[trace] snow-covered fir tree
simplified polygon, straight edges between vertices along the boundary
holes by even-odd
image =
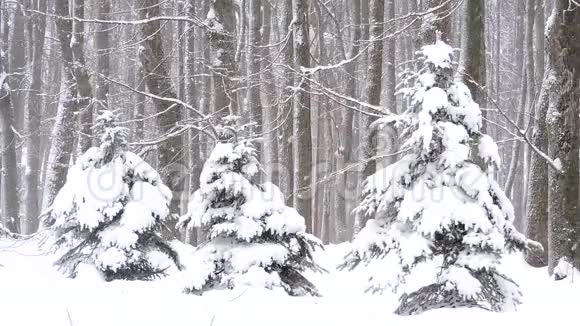
[[[76,277],[79,264],[90,264],[100,271],[106,280],[122,279],[129,280],[144,280],[163,275],[165,271],[173,265],[179,266],[177,255],[170,245],[162,239],[158,232],[169,214],[169,203],[173,193],[163,184],[159,175],[153,168],[137,155],[128,151],[126,137],[127,129],[118,125],[116,115],[110,111],[103,111],[97,119],[96,129],[101,141],[100,147],[92,147],[83,154],[69,170],[66,183],[56,197],[49,211],[46,222],[56,234],[55,249],[63,255],[54,263],[71,277]]]
[[[404,155],[396,162],[379,171],[365,181],[363,200],[356,210],[356,214],[365,214],[371,218],[355,239],[353,249],[348,255],[342,267],[352,268],[365,264],[372,274],[369,290],[380,291],[384,289],[399,290],[420,266],[422,276],[418,288],[401,296],[397,314],[413,314],[440,307],[478,307],[498,312],[519,303],[520,295],[517,284],[500,270],[500,262],[505,253],[538,248],[536,243],[527,239],[513,228],[514,211],[510,201],[494,179],[493,171],[500,163],[497,146],[490,136],[481,133],[482,115],[478,104],[474,102],[466,85],[454,79],[454,64],[452,60],[452,48],[443,42],[424,47],[420,52],[421,70],[409,77],[407,85],[412,85],[400,91],[412,102],[409,109],[400,115],[381,118],[376,124],[391,124],[401,131]],[[425,268],[430,268],[434,277],[425,280]]]
[[[296,210],[285,205],[284,198],[279,189],[273,185],[262,186],[254,182],[260,167],[255,155],[255,150],[250,141],[238,140],[234,137],[226,137],[227,132],[221,132],[222,136],[203,167],[200,179],[200,189],[194,192],[191,198],[187,214],[182,217],[179,224],[188,227],[201,227],[207,232],[209,240],[200,246],[192,256],[184,259],[184,264],[192,269],[187,271],[185,292],[200,294],[211,289],[231,289],[241,286],[260,287],[270,289],[281,288],[291,295],[318,295],[317,289],[302,273],[307,270],[322,271],[313,259],[313,251],[321,246],[321,242],[315,237],[305,232],[305,220]]]

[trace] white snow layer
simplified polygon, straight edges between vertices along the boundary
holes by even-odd
[[[524,294],[524,301],[515,312],[494,313],[472,308],[433,310],[417,316],[401,317],[391,313],[398,305],[397,296],[388,291],[380,295],[371,295],[364,292],[368,285],[367,275],[363,269],[350,272],[335,270],[350,246],[346,244],[327,246],[325,251],[317,251],[317,260],[331,273],[307,275],[320,289],[322,297],[291,297],[282,291],[274,291],[245,287],[234,290],[215,290],[200,296],[182,294],[181,273],[172,268],[169,277],[150,282],[124,281],[105,282],[91,265],[79,266],[77,279],[68,279],[52,266],[55,256],[38,250],[36,241],[0,240],[0,325],[15,326],[61,326],[65,325],[84,326],[122,326],[129,325],[152,326],[164,325],[179,326],[204,325],[222,326],[239,325],[265,326],[274,324],[284,326],[307,325],[328,325],[341,326],[364,325],[368,326],[381,325],[417,326],[422,325],[535,325],[569,323],[577,318],[576,311],[580,296],[580,273],[557,282],[550,279],[545,268],[531,268],[518,256],[507,257],[502,264],[511,274],[516,274]],[[182,256],[190,255],[195,248],[180,244]],[[389,272],[389,265],[384,265],[381,270],[385,273]],[[410,288],[415,280],[409,280]],[[451,275],[455,279],[461,275]]]

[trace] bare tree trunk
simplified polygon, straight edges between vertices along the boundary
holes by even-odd
[[[347,222],[350,212],[348,203],[356,196],[355,190],[356,186],[352,176],[348,172],[344,172],[337,175],[336,180],[336,184],[337,196],[335,214],[337,214],[336,219],[337,238],[338,242],[343,242],[349,240],[352,236],[353,231],[352,226]],[[338,150],[336,169],[340,171],[348,164],[353,163],[354,159],[353,154],[354,124],[354,111],[348,109],[340,111],[342,115],[342,125],[343,142]],[[361,31],[361,0],[351,1],[353,31],[352,46],[348,57],[353,58],[358,55],[360,51]],[[352,98],[357,98],[357,79],[355,75],[357,68],[357,61],[355,60],[346,65],[345,70],[347,80],[346,83],[346,95]]]
[[[370,5],[370,17],[369,19],[371,42],[369,49],[369,60],[367,76],[367,88],[366,90],[368,103],[372,105],[378,106],[380,102],[382,82],[382,71],[383,43],[381,39],[384,29],[383,25],[384,21],[384,0],[371,0]],[[372,123],[375,119],[368,118],[367,127],[367,134],[365,138],[363,151],[364,159],[368,161],[365,165],[363,171],[363,178],[365,179],[376,172],[376,160],[372,158],[377,154],[378,133],[376,129],[370,127]],[[355,231],[365,226],[367,220],[367,216],[357,216]]]
[[[330,147],[332,149],[334,144],[327,142],[328,136],[326,127],[324,123],[327,116],[332,115],[331,111],[327,109],[328,102],[326,96],[322,95],[317,95],[315,99],[316,107],[315,113],[316,117],[314,127],[315,138],[313,139],[316,168],[313,175],[314,178],[312,190],[313,206],[312,212],[313,220],[313,234],[317,236],[321,236],[322,229],[325,214],[333,215],[332,210],[336,220],[341,219],[340,214],[333,205],[337,205],[338,201],[326,203],[330,206],[325,206],[325,191],[329,190],[327,184],[319,182],[330,172],[319,167],[327,166],[326,162],[335,158],[331,155],[327,155]],[[316,35],[318,39],[318,57],[317,61],[319,65],[325,65],[328,63],[326,51],[326,43],[324,36],[326,33],[326,25],[322,13],[320,3],[316,2],[313,3],[316,14]],[[325,80],[329,77],[325,70],[317,73],[319,80]],[[341,124],[340,109],[335,112],[335,125]],[[337,154],[337,166],[340,166],[340,158]]]
[[[526,47],[526,63],[528,91],[527,100],[527,116],[529,116],[529,122],[526,127],[529,133],[536,129],[534,123],[535,119],[535,107],[534,109],[536,93],[535,62],[535,57],[533,45],[535,37],[534,38],[535,12],[535,4],[536,0],[528,0],[527,11]],[[531,152],[526,145],[524,153],[523,169],[522,173],[523,179],[523,183],[521,183],[522,190],[519,194],[520,211],[519,220],[515,221],[514,226],[520,230],[525,230],[525,219],[527,215],[526,201],[528,189],[528,184],[531,156]]]
[[[212,0],[210,3],[210,12],[214,14],[211,18],[209,15],[207,21],[209,37],[215,56],[212,67],[213,77],[213,111],[217,116],[222,117],[231,114],[238,114],[236,93],[232,92],[233,86],[232,78],[236,70],[235,52],[236,18],[233,0]]]
[[[337,220],[331,217],[332,210],[331,209],[331,202],[337,200],[336,195],[337,192],[331,189],[331,183],[325,183],[324,186],[322,202],[322,237],[323,243],[327,244],[336,242],[336,238],[337,232],[336,228]],[[336,170],[335,161],[331,159],[333,149],[331,145],[335,140],[332,123],[330,117],[328,117],[322,121],[321,126],[324,130],[323,133],[329,136],[326,142],[326,152],[325,157],[329,158],[325,161],[325,172],[330,173]]]
[[[82,32],[78,30],[78,25],[73,39],[73,21],[66,19],[56,19],[56,26],[57,32],[60,43],[64,66],[64,95],[62,106],[59,107],[52,135],[52,140],[49,158],[49,165],[47,175],[48,179],[45,188],[44,207],[51,205],[57,193],[64,184],[74,146],[76,133],[71,132],[75,127],[75,113],[82,112],[85,117],[92,104],[92,90],[89,81],[89,77],[84,65],[83,42]],[[55,14],[64,17],[69,17],[69,0],[55,0]],[[87,120],[83,119],[82,136],[87,144],[91,138],[87,136],[87,129],[91,126],[86,124]],[[75,16],[80,13],[75,9]]]
[[[396,62],[396,37],[391,37],[385,40],[386,47],[385,78],[385,89],[386,93],[384,105],[390,111],[394,113],[398,112],[397,107],[397,103],[395,94],[396,92],[397,79],[395,66]],[[391,21],[395,19],[395,0],[387,0],[386,5],[386,20]]]
[[[247,98],[246,102],[249,107],[249,120],[254,124],[252,131],[256,134],[261,134],[262,130],[262,112],[263,110],[260,96],[261,92],[260,81],[261,60],[260,55],[261,38],[262,20],[261,10],[262,0],[250,0],[248,37],[249,39],[247,48],[248,66],[248,81]],[[262,146],[257,146],[258,159],[265,157],[262,151]]]
[[[19,198],[18,194],[19,186],[18,171],[16,149],[16,139],[14,131],[14,120],[10,89],[5,78],[6,70],[6,61],[4,53],[0,53],[0,74],[3,78],[0,82],[0,119],[2,135],[2,181],[1,185],[2,189],[2,211],[5,224],[9,231],[16,233],[20,233]]]
[[[466,9],[464,15],[465,20],[464,23],[461,58],[463,63],[464,74],[463,79],[470,90],[474,101],[484,108],[486,107],[486,92],[485,88],[487,79],[486,74],[485,29],[485,2],[478,0],[466,0]],[[484,119],[482,128],[482,132],[486,134],[486,123]],[[484,110],[483,117],[487,116]]]
[[[160,31],[160,21],[152,21],[140,26],[144,40],[140,54],[140,60],[145,73],[145,79],[149,92],[157,96],[165,98],[178,98],[170,79]],[[181,134],[165,140],[159,148],[159,160],[160,170],[164,183],[173,191],[173,197],[170,206],[172,212],[179,212],[181,205],[181,196],[185,190],[184,163],[185,155],[183,149],[183,139]],[[156,122],[160,132],[164,134],[169,134],[182,119],[182,108],[170,102],[157,99],[152,99],[157,113]],[[160,16],[160,6],[158,0],[144,0],[140,14],[142,19]],[[167,225],[170,232],[167,236],[177,238],[178,234],[174,227],[176,220],[172,219]]]
[[[526,256],[526,261],[531,265],[535,267],[543,267],[548,265],[548,192],[544,189],[548,183],[548,167],[546,161],[533,152],[531,156],[528,184],[528,191],[526,208],[527,208],[526,236],[541,243],[545,249],[542,253],[531,253]],[[544,72],[544,0],[537,0],[536,5],[535,28],[535,55],[536,81],[540,81],[544,78],[541,88],[539,98],[535,108],[535,113],[537,124],[534,129],[533,140],[534,145],[543,152],[548,152],[548,135],[546,123],[546,119],[549,103],[549,97],[551,92],[556,92],[555,85],[550,66],[548,69],[546,77],[543,76]]]
[[[13,5],[13,9],[10,33],[10,42],[8,51],[9,71],[13,75],[9,78],[9,82],[12,93],[11,97],[14,114],[14,128],[20,131],[23,129],[24,121],[26,86],[26,60],[27,56],[26,51],[27,47],[25,33],[25,18],[23,12],[25,8],[23,2],[17,2]]]
[[[555,24],[549,28],[552,34],[547,38],[549,44],[548,63],[554,73],[555,91],[550,93],[550,102],[547,116],[548,134],[549,143],[548,148],[549,156],[559,161],[561,165],[561,171],[549,170],[549,218],[548,229],[549,270],[551,274],[561,258],[568,259],[576,268],[580,268],[580,250],[578,250],[578,229],[580,212],[579,191],[579,151],[580,141],[578,133],[580,126],[579,106],[580,96],[580,41],[580,8],[576,7],[572,10],[567,10],[570,4],[568,0],[557,0],[554,5],[553,17],[549,20]]]
[[[187,46],[185,56],[185,73],[187,77],[185,81],[185,98],[187,103],[191,105],[197,106],[198,97],[198,93],[196,88],[194,76],[196,72],[195,61],[195,48],[196,30],[192,24],[187,25],[188,34],[187,39]],[[198,131],[190,133],[190,144],[191,142],[190,159],[191,172],[190,181],[190,192],[199,189],[200,185],[200,177],[203,166],[203,163],[201,155],[201,132]],[[191,0],[186,5],[186,12],[188,17],[194,18],[196,14],[195,9],[196,0]],[[193,230],[189,235],[189,243],[193,245],[197,245],[197,230]]]
[[[74,76],[76,80],[77,88],[77,102],[85,104],[81,107],[78,107],[75,112],[80,112],[81,132],[79,139],[79,147],[81,152],[84,152],[92,146],[93,142],[92,133],[93,135],[93,101],[92,90],[88,74],[85,67],[84,48],[84,37],[85,31],[83,22],[75,20],[73,23],[72,32],[74,36],[71,42],[71,46],[74,58],[73,64],[81,69],[72,69],[75,71]],[[74,5],[74,16],[78,18],[84,18],[85,0],[76,0],[72,2]]]
[[[309,83],[305,78],[300,78],[297,85],[298,89],[295,94],[293,103],[294,133],[293,151],[294,159],[294,206],[299,213],[305,217],[307,232],[312,232],[312,218],[311,214],[312,194],[312,146],[311,123],[310,108],[311,110]],[[293,18],[294,24],[293,33],[294,55],[294,68],[298,71],[303,67],[310,67],[310,58],[308,26],[308,0],[293,0]]]
[[[544,42],[545,20],[544,9],[545,5],[544,0],[535,0],[536,7],[535,12],[535,40],[534,44],[535,56],[535,67],[536,71],[535,76],[536,84],[541,86],[544,75],[545,66],[544,61],[545,61]]]
[[[287,204],[293,204],[294,180],[294,157],[292,149],[293,138],[294,136],[293,132],[292,93],[290,89],[294,86],[294,74],[288,73],[284,70],[282,81],[283,86],[282,95],[282,102],[280,106],[280,110],[279,119],[282,123],[278,136],[280,171],[280,185],[283,193],[287,195]],[[283,0],[282,21],[282,28],[283,36],[288,39],[285,43],[283,53],[283,64],[291,67],[293,63],[294,50],[293,45],[292,20],[293,22],[292,0]]]
[[[526,261],[531,265],[535,267],[548,266],[548,192],[545,188],[548,183],[548,166],[544,159],[532,152],[530,174],[528,185],[529,193],[527,197],[527,219],[526,236],[541,243],[545,249],[542,253],[531,253],[526,256]],[[548,66],[537,105],[536,106],[536,115],[538,123],[533,135],[533,142],[535,146],[546,154],[548,147],[548,134],[546,122],[550,94],[557,91],[554,81],[552,71],[550,66]]]
[[[110,26],[102,24],[104,25],[98,25],[98,29],[95,36],[95,46],[97,57],[97,72],[105,77],[109,77],[110,63],[109,54],[110,50],[109,32]],[[104,109],[108,108],[109,84],[106,80],[99,76],[95,79],[96,81],[95,98],[98,103],[97,106],[98,109]],[[111,5],[110,0],[99,0],[97,6],[97,15],[99,19],[106,20],[111,10]]]
[[[501,87],[501,32],[502,28],[501,19],[501,6],[502,2],[498,1],[496,3],[497,8],[496,15],[497,24],[496,35],[496,41],[495,56],[496,64],[495,62],[496,70],[496,101],[499,106],[501,106],[501,90],[500,85]]]
[[[266,104],[263,108],[263,113],[264,129],[268,132],[264,140],[264,149],[263,151],[266,175],[266,179],[276,185],[280,185],[279,173],[280,169],[278,158],[278,140],[276,131],[272,132],[275,127],[281,122],[278,119],[278,105],[275,96],[275,78],[272,72],[270,53],[270,47],[265,46],[261,51],[262,57],[262,63],[261,68],[263,72],[260,79],[261,83],[265,87],[266,91],[264,95],[264,101]],[[263,6],[262,39],[262,44],[266,45],[270,44],[272,19],[270,3]]]
[[[46,28],[46,16],[42,13],[45,13],[47,9],[46,1],[38,1],[33,8],[39,12],[38,14],[32,14],[30,20],[33,42],[32,46],[31,79],[30,91],[28,94],[28,115],[27,126],[29,134],[27,149],[25,181],[26,185],[25,204],[25,220],[23,233],[30,234],[36,231],[38,227],[38,219],[40,211],[39,187],[42,155],[41,148],[41,124],[44,102],[42,94],[43,58]]]

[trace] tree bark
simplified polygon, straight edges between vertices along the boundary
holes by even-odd
[[[1,185],[2,189],[2,211],[5,224],[9,231],[16,233],[20,233],[19,198],[18,194],[19,186],[18,171],[16,149],[16,139],[14,131],[14,116],[10,88],[7,84],[6,75],[6,58],[4,53],[0,53],[0,76],[2,76],[0,83],[0,119],[2,135],[2,181]]]
[[[97,58],[97,72],[105,77],[109,77],[110,65],[109,52],[112,50],[110,49],[109,32],[110,26],[103,24],[98,26],[95,37],[95,46]],[[95,98],[98,103],[97,108],[102,110],[108,108],[109,85],[107,81],[99,76],[96,79]],[[97,6],[97,15],[99,19],[106,20],[111,10],[111,5],[110,0],[99,0]]]
[[[14,128],[22,132],[24,123],[25,101],[26,90],[27,86],[26,75],[27,44],[25,34],[25,17],[23,13],[25,8],[23,2],[17,2],[13,7],[10,35],[10,42],[8,51],[9,71],[13,75],[9,78],[9,82],[12,93],[11,98],[14,115]]]
[[[281,82],[283,86],[281,97],[282,101],[280,108],[280,120],[283,124],[279,130],[278,136],[280,171],[280,183],[281,189],[287,197],[287,202],[290,206],[294,201],[293,195],[294,189],[294,157],[292,147],[294,134],[293,130],[292,95],[291,89],[294,85],[294,74],[288,73],[285,68],[282,73],[283,76]],[[293,66],[293,56],[294,56],[292,24],[293,19],[292,4],[292,0],[284,0],[282,14],[282,27],[283,37],[287,38],[283,49],[282,60],[283,64],[287,66]]]
[[[396,64],[396,38],[393,36],[385,40],[386,51],[385,74],[385,107],[390,111],[394,113],[398,112],[397,108],[396,91],[397,80],[395,64]],[[386,5],[386,21],[392,21],[395,19],[395,0],[387,0]]]
[[[211,45],[214,50],[214,57],[212,62],[213,88],[213,111],[218,117],[222,117],[232,114],[238,114],[236,93],[233,92],[233,82],[232,78],[236,70],[235,52],[236,18],[233,0],[212,0],[210,3],[210,11],[214,15],[207,18],[208,34]]]
[[[261,79],[260,81],[261,59],[260,54],[262,21],[261,8],[262,4],[262,0],[250,0],[249,8],[248,49],[247,55],[248,59],[248,80],[247,97],[246,102],[249,107],[249,121],[253,122],[252,132],[257,135],[262,133],[262,113],[263,109],[260,96],[261,92]],[[256,149],[259,161],[262,162],[264,157],[263,148],[258,141]]]
[[[57,193],[64,184],[74,147],[76,133],[70,132],[75,129],[75,113],[80,112],[85,116],[92,111],[92,90],[84,62],[83,43],[84,39],[78,25],[73,29],[73,21],[66,19],[56,19],[56,25],[57,33],[60,44],[64,67],[64,97],[58,111],[52,134],[52,140],[49,157],[48,178],[45,188],[44,207],[51,205]],[[55,12],[56,16],[69,17],[69,0],[55,0]],[[92,126],[83,118],[83,124],[81,130],[85,145],[90,142],[90,131],[86,131]],[[83,3],[78,3],[74,14],[82,16],[81,9],[77,9]]]
[[[185,56],[185,73],[187,77],[185,81],[185,98],[187,103],[191,105],[197,106],[198,98],[198,93],[196,87],[194,76],[196,72],[195,59],[195,48],[196,30],[192,23],[187,26],[187,44]],[[201,132],[195,131],[190,133],[190,140],[191,144],[190,157],[191,172],[190,181],[190,192],[196,191],[200,186],[200,177],[203,166],[201,151]],[[188,17],[194,18],[196,14],[195,9],[196,0],[191,0],[186,5],[186,12]],[[197,245],[197,230],[193,230],[189,235],[189,243],[193,245]],[[190,118],[196,118],[191,115]]]
[[[83,103],[83,106],[78,108],[75,112],[80,112],[81,133],[78,139],[80,151],[84,152],[90,148],[93,144],[93,96],[89,76],[85,66],[84,47],[84,34],[85,36],[84,24],[82,21],[74,20],[72,28],[73,37],[71,41],[71,46],[73,53],[74,60],[72,63],[76,69],[73,69],[75,78],[77,85],[77,102]],[[74,5],[74,17],[84,19],[85,0],[76,0],[72,2]]]
[[[29,133],[29,137],[27,145],[27,150],[25,178],[26,189],[25,198],[25,219],[23,233],[30,234],[36,231],[38,227],[38,219],[40,211],[40,203],[39,188],[42,155],[41,148],[41,124],[44,102],[42,94],[43,62],[44,55],[43,54],[45,40],[46,26],[46,17],[44,14],[47,9],[46,1],[38,1],[33,8],[40,13],[31,15],[30,23],[32,26],[31,30],[33,34],[31,74],[31,80],[30,91],[28,94],[28,115],[27,126]]]
[[[478,0],[467,0],[464,16],[464,25],[462,45],[462,57],[464,74],[463,79],[470,90],[474,101],[480,105],[480,107],[485,108],[487,96],[485,88],[487,80],[486,73],[485,31],[485,2]],[[486,134],[486,123],[484,119],[481,131]],[[484,110],[483,117],[487,116]]]
[[[544,77],[545,63],[545,51],[544,47],[545,31],[545,15],[544,13],[545,9],[545,5],[544,0],[535,0],[536,7],[535,12],[535,42],[534,46],[535,56],[535,67],[536,71],[535,76],[536,84],[541,86],[542,82],[542,78]]]
[[[162,37],[160,31],[160,21],[153,21],[141,25],[141,31],[144,39],[140,53],[140,60],[144,70],[146,84],[149,92],[159,97],[168,98],[178,98],[171,81],[162,42]],[[167,139],[159,147],[159,166],[163,181],[173,192],[173,196],[170,206],[172,212],[179,212],[181,205],[181,198],[185,189],[185,168],[184,164],[185,156],[183,149],[183,135],[178,135]],[[182,119],[182,108],[168,101],[153,98],[154,108],[158,114],[156,118],[157,127],[162,134],[167,136]],[[160,16],[160,5],[158,0],[143,0],[143,7],[140,11],[141,19]],[[172,218],[167,225],[169,231],[165,236],[178,238],[178,233],[174,228],[176,220]]]
[[[276,185],[280,185],[280,180],[279,176],[280,168],[278,158],[279,152],[277,132],[272,130],[281,122],[278,119],[278,105],[275,96],[275,78],[272,69],[270,55],[270,48],[266,46],[261,52],[262,58],[262,63],[261,68],[263,72],[260,79],[266,90],[266,94],[264,94],[264,102],[266,105],[262,107],[263,113],[264,129],[268,132],[264,137],[264,146],[263,153],[266,175],[266,179]],[[271,35],[272,15],[270,4],[266,3],[263,7],[262,36],[261,44],[266,45],[270,44]]]
[[[380,105],[381,90],[382,84],[382,73],[383,43],[379,38],[382,36],[384,29],[383,25],[384,23],[385,4],[384,0],[371,0],[370,5],[370,19],[369,17],[370,32],[369,61],[367,73],[367,86],[366,93],[368,103],[376,106]],[[367,118],[367,127],[363,151],[363,158],[366,162],[363,169],[363,180],[375,173],[377,163],[374,158],[377,154],[378,133],[376,129],[369,126],[377,119],[373,118]],[[357,216],[355,232],[366,226],[367,216]]]
[[[531,265],[535,267],[543,267],[548,265],[548,192],[544,189],[548,183],[548,166],[544,160],[533,152],[531,156],[528,184],[527,210],[526,236],[541,243],[545,250],[540,253],[529,253],[526,257],[526,261]],[[535,108],[535,113],[537,124],[534,130],[532,141],[536,147],[545,153],[548,151],[548,133],[546,129],[546,119],[549,103],[549,97],[550,93],[556,92],[553,73],[548,65],[547,76],[543,78],[544,70],[544,15],[543,0],[537,0],[536,5],[535,28],[535,44],[536,50],[535,64],[536,72],[536,80],[540,80],[544,78],[541,88],[539,98]]]
[[[553,16],[551,20],[555,23],[550,29],[553,34],[547,39],[549,43],[548,63],[554,74],[554,81],[557,85],[555,91],[550,93],[549,99],[550,103],[547,118],[549,146],[548,151],[551,158],[559,160],[562,168],[560,172],[550,169],[549,173],[548,202],[549,217],[548,230],[549,269],[550,275],[561,258],[567,259],[578,268],[580,264],[578,245],[578,230],[580,211],[579,194],[579,152],[580,140],[577,133],[580,128],[580,108],[578,104],[580,100],[580,8],[576,7],[571,10],[567,10],[570,4],[568,0],[556,0],[554,6]]]
[[[355,190],[356,186],[353,179],[354,176],[348,172],[344,172],[336,175],[336,186],[337,194],[335,214],[337,214],[336,218],[337,242],[343,242],[349,240],[352,236],[353,231],[352,226],[348,223],[350,212],[348,203],[351,202],[356,195]],[[354,127],[354,111],[349,109],[341,110],[342,118],[342,135],[343,143],[339,145],[336,167],[337,171],[342,170],[346,165],[354,162],[353,151]],[[352,44],[348,58],[354,58],[360,53],[360,43],[362,34],[361,25],[361,0],[351,1],[353,31]],[[346,79],[346,95],[352,98],[357,98],[357,79],[355,75],[358,65],[356,59],[345,66]]]
[[[309,82],[304,78],[298,77],[297,86],[297,90],[293,100],[294,134],[293,150],[294,160],[294,206],[297,210],[305,219],[307,232],[312,232],[312,218],[311,214],[312,206],[312,146],[311,123],[310,111],[311,107],[310,98],[310,89]],[[310,67],[310,58],[308,26],[308,0],[293,0],[293,21],[294,69],[300,71],[302,67]]]

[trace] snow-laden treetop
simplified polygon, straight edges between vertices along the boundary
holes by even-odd
[[[420,51],[421,69],[407,80],[408,87],[399,91],[411,100],[409,108],[400,115],[386,117],[377,121],[376,125],[391,124],[401,131],[403,155],[400,160],[375,173],[364,182],[364,199],[356,210],[357,214],[365,214],[371,218],[354,241],[354,248],[344,265],[353,268],[362,262],[381,268],[373,273],[370,289],[378,291],[388,287],[397,289],[419,264],[435,264],[434,276],[424,287],[402,301],[400,313],[413,311],[415,300],[426,306],[439,302],[422,302],[427,298],[456,298],[467,305],[475,305],[494,310],[502,309],[504,303],[517,302],[517,288],[512,281],[497,270],[503,253],[513,250],[523,250],[534,244],[513,228],[514,211],[510,201],[494,179],[492,171],[500,162],[497,147],[492,138],[481,132],[482,114],[478,104],[473,101],[468,86],[454,78],[452,48],[443,42],[426,46]]]
[[[55,232],[57,246],[67,249],[57,264],[72,276],[76,275],[77,266],[81,263],[93,264],[108,279],[146,279],[159,275],[173,263],[177,261],[176,253],[161,239],[157,232],[169,214],[169,202],[173,194],[163,183],[159,174],[153,168],[137,155],[127,150],[126,128],[118,126],[116,115],[110,111],[104,111],[97,119],[96,128],[101,141],[100,146],[91,148],[77,159],[76,163],[69,169],[66,182],[56,197],[50,209],[48,223]],[[162,255],[170,259],[160,259]]]
[[[194,192],[190,201],[187,214],[180,219],[180,224],[189,227],[201,227],[208,235],[209,241],[201,246],[193,256],[183,262],[192,269],[186,275],[186,292],[200,293],[210,289],[231,288],[242,286],[257,286],[271,289],[281,288],[291,295],[317,294],[316,287],[301,274],[306,269],[319,269],[312,257],[312,250],[322,245],[317,238],[305,233],[305,219],[293,208],[286,206],[284,199],[278,188],[271,184],[265,187],[256,182],[256,175],[259,171],[259,163],[255,155],[255,150],[250,141],[238,140],[234,137],[226,141],[218,142],[205,164],[200,177],[200,189]]]

